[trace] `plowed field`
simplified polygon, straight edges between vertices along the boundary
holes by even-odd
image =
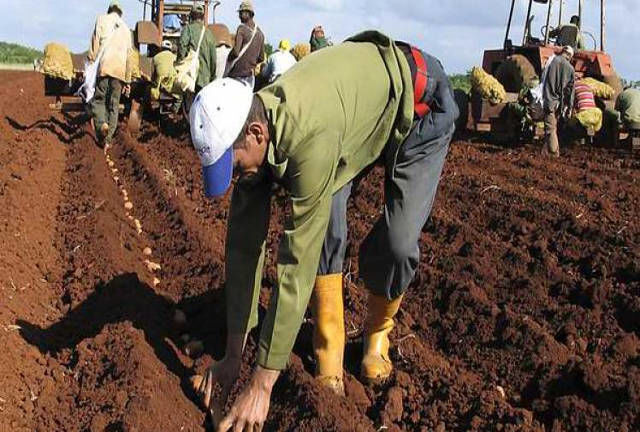
[[[289,365],[276,386],[266,431],[639,431],[640,419],[640,159],[631,153],[589,148],[567,149],[559,161],[542,157],[535,147],[507,149],[480,143],[453,142],[431,219],[422,231],[420,272],[410,289],[392,336],[396,371],[388,383],[370,388],[357,381],[366,296],[357,268],[357,248],[382,208],[382,172],[374,168],[357,186],[349,207],[350,243],[346,268],[347,398],[336,397],[314,384],[310,319],[304,322]],[[0,431],[202,431],[211,429],[189,386],[188,378],[222,356],[225,338],[223,261],[228,199],[204,200],[199,164],[183,125],[148,120],[137,138],[120,132],[107,158],[78,117],[50,112],[39,75],[27,72],[0,72],[0,348]],[[284,216],[285,194],[276,194],[261,304],[266,306],[275,283],[275,254]],[[205,352],[194,360],[183,354],[183,334],[204,341]],[[246,381],[254,356],[256,335],[251,335],[242,376]],[[187,328],[178,330],[171,319],[177,308],[187,313]]]

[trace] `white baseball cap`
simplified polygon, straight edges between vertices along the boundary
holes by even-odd
[[[565,53],[569,54],[572,58],[575,54],[573,47],[569,46],[565,46],[562,48],[562,52]]]
[[[192,142],[202,162],[205,193],[207,197],[216,197],[224,194],[230,185],[233,173],[233,144],[240,134],[248,116],[253,100],[253,93],[251,88],[236,80],[229,78],[212,81],[197,94],[189,113]]]

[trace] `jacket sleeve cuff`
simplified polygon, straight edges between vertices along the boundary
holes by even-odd
[[[271,370],[285,370],[289,361],[290,354],[278,354],[270,353],[261,343],[258,352],[258,359],[257,364],[263,368]]]

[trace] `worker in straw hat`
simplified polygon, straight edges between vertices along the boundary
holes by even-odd
[[[279,42],[278,50],[269,56],[266,64],[262,71],[262,75],[267,83],[272,83],[283,74],[295,65],[297,61],[290,51],[291,49],[291,44],[289,40],[284,39]]]
[[[91,111],[99,143],[106,147],[110,145],[116,131],[119,113],[120,98],[123,92],[128,93],[131,79],[132,67],[129,61],[130,54],[133,49],[131,33],[127,25],[122,18],[123,10],[120,0],[112,0],[108,7],[107,14],[98,16],[94,29],[87,58],[92,62],[99,60],[99,68],[94,97],[91,102]]]
[[[573,47],[565,46],[562,50],[561,54],[556,56],[549,60],[543,72],[542,85],[542,94],[544,114],[544,121],[545,139],[543,151],[555,157],[560,156],[558,133],[558,123],[570,118],[574,102],[574,93],[575,71],[571,63],[574,53]]]
[[[238,9],[239,18],[241,22],[236,31],[234,46],[228,58],[227,71],[225,75],[240,81],[253,88],[255,84],[254,70],[258,64],[264,62],[264,48],[265,36],[260,28],[254,20],[255,14],[254,8],[251,1],[242,1]]]
[[[198,389],[205,406],[218,410],[238,376],[247,334],[256,326],[273,186],[279,184],[290,193],[291,213],[280,243],[277,265],[278,280],[261,328],[256,367],[251,379],[218,427],[220,431],[261,429],[267,415],[271,391],[280,371],[285,368],[309,301],[315,321],[313,340],[317,382],[338,394],[344,394],[343,359],[345,340],[343,301],[343,266],[347,244],[346,210],[354,179],[380,160],[386,171],[384,211],[360,248],[359,274],[369,292],[361,375],[365,382],[385,381],[392,372],[389,335],[404,294],[413,279],[419,263],[419,240],[434,200],[458,113],[450,81],[437,59],[409,45],[392,40],[378,32],[368,30],[325,52],[310,56],[255,96],[248,87],[229,79],[218,80],[203,89],[194,102],[190,120],[192,139],[202,164],[206,196],[222,196],[230,186],[234,169],[239,175],[231,200],[226,245],[227,346],[224,359],[210,367]],[[214,382],[223,387],[222,400],[211,400]]]

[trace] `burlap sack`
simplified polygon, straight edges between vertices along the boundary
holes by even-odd
[[[58,43],[50,43],[45,46],[44,53],[44,57],[42,69],[43,73],[49,76],[66,80],[72,79],[74,75],[73,64],[71,54],[67,47]]]
[[[479,94],[482,98],[487,100],[493,104],[503,103],[506,99],[506,92],[504,86],[494,77],[485,72],[482,68],[474,67],[471,73],[471,83],[473,91]]]

